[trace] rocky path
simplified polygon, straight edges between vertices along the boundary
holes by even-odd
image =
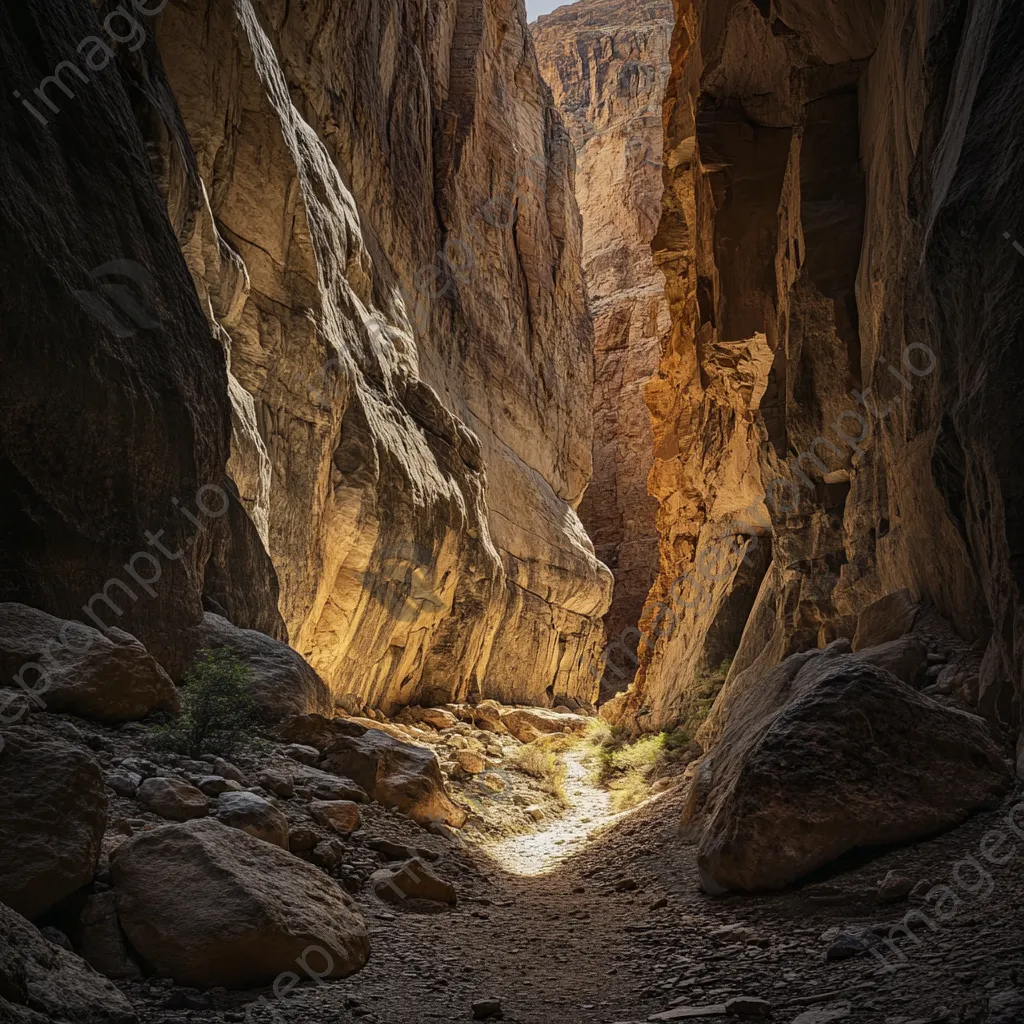
[[[640,1022],[655,1014],[692,1007],[718,1007],[703,1019],[714,1020],[725,1000],[745,994],[771,1002],[772,1020],[808,1024],[845,1020],[868,1024],[924,1024],[930,1022],[1024,1021],[1024,1011],[1007,996],[1007,1014],[985,1017],[984,1006],[1016,986],[1017,970],[1024,969],[1024,937],[1018,932],[1022,855],[1002,869],[971,898],[962,889],[961,913],[934,930],[919,921],[911,923],[918,940],[898,940],[907,958],[895,972],[885,966],[899,958],[884,948],[885,962],[870,955],[842,957],[858,943],[841,935],[898,923],[915,903],[880,904],[877,885],[892,869],[936,885],[960,872],[965,858],[975,856],[985,834],[1002,823],[1007,810],[979,817],[944,837],[884,855],[831,877],[779,894],[711,899],[697,892],[692,848],[677,827],[681,798],[677,792],[625,815],[612,816],[602,794],[592,792],[578,762],[570,762],[570,810],[529,837],[479,849],[450,843],[437,868],[457,883],[460,901],[456,910],[428,913],[364,904],[373,929],[374,953],[368,966],[355,977],[334,985],[306,985],[242,1014],[228,1011],[224,1018],[316,1024],[356,1020],[393,1024],[472,1021],[474,1001],[500,999],[504,1020],[523,1024]]]

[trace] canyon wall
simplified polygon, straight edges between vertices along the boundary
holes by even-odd
[[[477,695],[540,703],[596,699],[599,651],[612,582],[575,514],[591,473],[592,412],[575,398],[593,389],[592,336],[580,266],[581,242],[570,141],[541,78],[518,0],[362,0],[345,4],[250,0],[135,3],[137,34],[78,0],[56,19],[50,0],[31,0],[6,33],[18,58],[5,68],[11,89],[27,96],[62,61],[78,59],[85,70],[64,69],[73,89],[43,88],[53,102],[21,110],[3,150],[26,186],[4,206],[12,237],[4,329],[17,339],[5,355],[4,521],[16,527],[18,547],[4,556],[4,595],[71,616],[173,512],[172,499],[193,508],[200,487],[222,487],[232,514],[178,525],[189,552],[157,595],[105,619],[133,630],[176,670],[186,661],[201,602],[242,624],[287,637],[342,698],[381,708]],[[134,338],[115,342],[74,295],[90,288],[89,270],[115,259],[137,266],[114,299],[134,314]],[[55,195],[67,198],[66,219],[87,242],[70,245],[40,211]],[[101,167],[81,139],[120,133]],[[26,436],[42,422],[51,428],[41,458]]]
[[[948,619],[962,639],[955,691],[992,720],[1017,725],[1021,664],[1021,472],[1010,457],[1024,424],[1015,392],[1021,363],[1022,255],[1012,244],[1017,239],[1022,165],[1016,142],[1024,112],[1012,99],[1024,76],[1020,47],[1024,22],[1019,7],[1001,0],[971,6],[947,0],[880,0],[841,8],[798,0],[677,1],[671,78],[664,111],[666,195],[654,253],[665,270],[674,326],[656,380],[647,388],[655,426],[654,492],[659,496],[660,568],[643,620],[642,664],[632,689],[609,706],[609,716],[639,730],[684,722],[709,743],[719,735],[731,701],[787,655],[853,634],[858,612],[897,590]]]
[[[603,698],[626,688],[635,670],[641,611],[658,569],[657,502],[648,494],[648,479],[653,463],[653,444],[644,388],[657,369],[670,324],[663,277],[653,263],[650,248],[660,216],[662,185],[662,104],[668,77],[673,11],[670,0],[636,4],[625,0],[583,0],[541,17],[531,26],[541,70],[568,128],[577,153],[576,193],[583,220],[583,265],[595,326],[594,437],[594,475],[579,512],[602,562],[611,568],[615,581],[613,600],[605,620],[611,646],[602,684]]]

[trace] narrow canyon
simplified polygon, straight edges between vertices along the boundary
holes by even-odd
[[[19,0],[0,9],[0,227],[0,1024],[567,1022],[613,1024],[722,1018],[795,1024],[1024,1024],[1024,728],[1024,474],[1019,467],[1024,367],[1024,9],[1002,0],[326,0]]]

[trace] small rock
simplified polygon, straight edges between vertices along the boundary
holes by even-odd
[[[239,792],[225,792],[219,797],[212,814],[224,824],[241,830],[257,838],[286,850],[289,849],[289,832],[287,819],[281,811],[268,801],[253,793],[243,791]]]
[[[318,839],[317,835],[313,830],[306,828],[298,828],[290,830],[288,842],[290,852],[297,853],[307,852],[313,849],[317,845]]]
[[[182,822],[197,818],[205,817],[209,808],[209,800],[199,789],[179,779],[160,777],[153,777],[145,780],[138,788],[137,799],[146,809],[169,821]]]
[[[752,1018],[764,1018],[769,1016],[771,1011],[771,1005],[767,1000],[750,996],[738,996],[726,1000],[724,1005],[728,1015]]]
[[[223,758],[217,758],[213,763],[213,773],[227,779],[232,780],[244,785],[245,783],[245,778],[241,770]]]
[[[293,796],[295,791],[295,784],[292,776],[282,771],[269,770],[261,773],[258,780],[259,785],[264,789],[283,799],[287,799]]]
[[[533,804],[525,807],[525,813],[529,815],[535,821],[539,822],[543,820],[545,816],[544,808],[539,805]]]
[[[634,891],[638,889],[639,885],[635,879],[627,877],[619,880],[614,885],[615,892],[623,892]]]
[[[48,941],[70,952],[74,952],[73,946],[68,938],[63,932],[56,928],[51,926],[47,926],[40,929],[41,935]]]
[[[831,1005],[820,1007],[805,1011],[794,1018],[792,1024],[830,1024],[835,1021],[842,1020],[852,1015],[850,1003],[837,1003]]]
[[[210,797],[217,797],[222,793],[230,791],[240,791],[242,787],[238,782],[226,779],[220,776],[212,776],[208,775],[200,778],[196,784],[199,789],[206,795]]]
[[[486,762],[483,756],[471,750],[465,749],[456,751],[454,759],[462,770],[473,775],[480,774],[486,770]]]
[[[506,788],[507,784],[503,778],[495,773],[488,772],[479,776],[479,782],[492,792],[501,792]]]
[[[106,786],[122,797],[134,798],[142,779],[139,774],[124,770],[117,770],[107,774],[104,779]]]
[[[860,956],[866,954],[870,948],[878,943],[878,937],[870,930],[864,929],[856,932],[844,932],[832,943],[826,952],[825,957],[826,962],[836,962]]]
[[[360,814],[358,805],[352,801],[342,800],[321,800],[312,802],[309,806],[309,811],[314,820],[323,826],[344,835],[348,835],[357,830],[361,824]]]
[[[928,880],[921,880],[912,888],[910,895],[915,898],[920,899],[924,899],[933,887],[931,882]]]
[[[904,899],[911,894],[915,887],[915,883],[912,878],[896,870],[888,872],[878,888],[878,900],[883,903],[893,903]]]
[[[503,1016],[503,1012],[500,1000],[495,998],[488,998],[475,1001],[471,1004],[473,1020],[501,1019]]]
[[[283,749],[283,753],[290,758],[308,766],[315,766],[320,759],[321,755],[319,751],[314,747],[304,744],[294,743],[288,745]]]
[[[311,855],[311,859],[316,865],[329,872],[338,869],[343,865],[346,853],[346,847],[342,842],[336,839],[328,839],[316,843]]]
[[[435,875],[426,862],[419,858],[413,858],[396,868],[383,868],[371,875],[370,886],[377,897],[386,902],[396,903],[408,899],[422,899],[454,906],[457,901],[455,889],[451,883]]]

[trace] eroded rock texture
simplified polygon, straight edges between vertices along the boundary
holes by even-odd
[[[657,504],[647,491],[654,456],[650,423],[643,388],[657,369],[670,324],[663,277],[652,261],[650,246],[659,222],[662,190],[662,103],[668,77],[673,11],[669,0],[638,4],[621,0],[584,0],[541,17],[532,27],[541,71],[566,122],[577,153],[576,193],[583,221],[583,264],[595,326],[594,437],[594,477],[579,511],[600,559],[612,569],[615,579],[614,597],[605,622],[612,647],[601,687],[604,697],[626,688],[635,668],[639,618],[658,566]]]
[[[577,397],[592,389],[592,336],[582,281],[571,145],[539,74],[521,5],[507,1],[362,0],[291,5],[284,0],[185,0],[134,4],[138,31],[98,68],[63,68],[72,95],[53,82],[43,91],[57,102],[5,121],[4,174],[5,274],[0,525],[14,542],[0,565],[0,595],[70,617],[121,569],[149,532],[165,529],[161,584],[128,601],[117,583],[109,596],[129,611],[99,610],[135,634],[175,676],[196,646],[202,608],[292,643],[334,691],[386,709],[485,692],[512,702],[596,698],[598,649],[612,582],[574,512],[591,476],[592,413]],[[115,4],[31,0],[2,16],[6,94],[26,95],[88,36],[111,41],[101,23]],[[115,259],[133,261],[127,281],[95,283],[88,271]],[[196,497],[203,487],[213,516],[200,517]],[[201,523],[180,516],[172,498]]]
[[[1019,218],[1021,163],[1017,139],[1024,112],[1012,98],[1022,85],[1021,10],[1008,2],[961,6],[948,0],[897,0],[840,6],[792,0],[678,3],[671,81],[665,107],[667,188],[656,253],[666,272],[674,326],[657,379],[648,389],[657,434],[653,488],[660,502],[661,565],[644,620],[643,662],[634,688],[610,713],[641,728],[700,721],[718,686],[706,687],[721,659],[732,658],[725,689],[742,689],[788,655],[853,633],[857,613],[879,598],[906,587],[916,602],[939,610],[976,654],[974,673],[962,691],[986,715],[1016,725],[1021,662],[1019,551],[1020,473],[1009,454],[1021,432],[1019,381],[1022,257],[1011,245]],[[714,710],[701,735],[713,741],[724,724]]]

